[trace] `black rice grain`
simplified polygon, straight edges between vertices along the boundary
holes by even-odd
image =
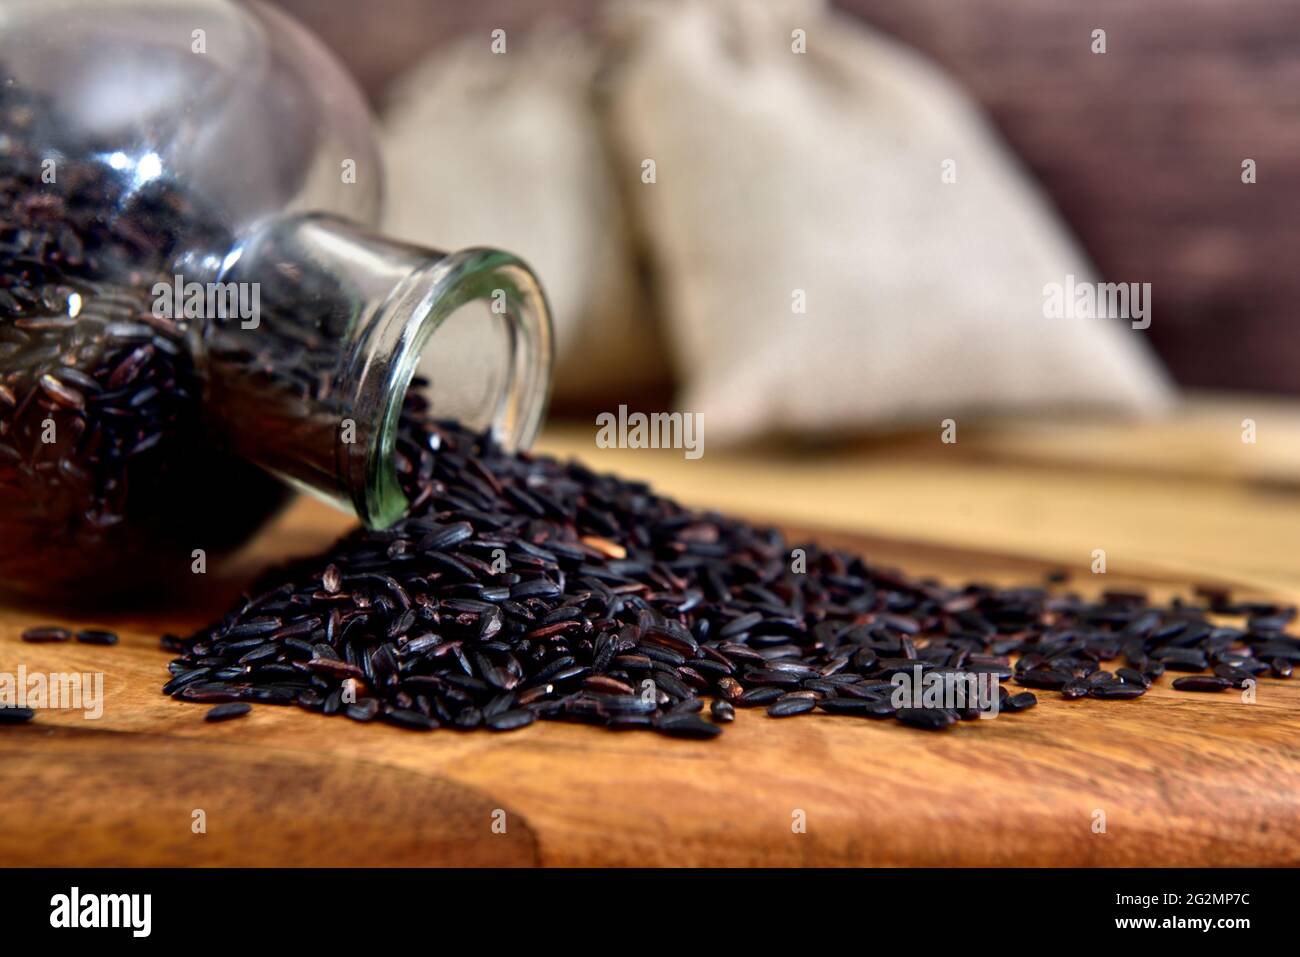
[[[489,728],[499,731],[508,731],[524,727],[533,723],[536,719],[535,713],[526,709],[518,709],[506,711],[487,717],[485,722]]]
[[[1076,679],[1066,683],[1061,688],[1061,696],[1068,700],[1076,700],[1089,696],[1090,687],[1086,680]]]
[[[73,633],[68,629],[56,626],[40,626],[27,629],[21,635],[21,640],[30,643],[53,643],[70,641]]]
[[[219,722],[238,718],[249,714],[252,709],[248,703],[240,702],[229,702],[212,707],[206,714],[204,720],[208,722]]]
[[[1089,696],[1105,700],[1126,700],[1138,698],[1145,694],[1147,689],[1139,684],[1130,684],[1117,682],[1108,684],[1096,685],[1089,689]]]
[[[1002,710],[1013,712],[1023,711],[1033,707],[1038,703],[1037,697],[1031,692],[1023,692],[1009,696],[1007,700],[1001,706]]]
[[[952,711],[947,709],[915,708],[902,708],[897,710],[895,717],[899,722],[909,726],[927,730],[941,730],[949,727],[957,722],[958,716]]]
[[[99,629],[81,629],[76,634],[76,640],[82,644],[103,645],[114,645],[118,643],[119,637],[115,632]]]
[[[1173,686],[1175,690],[1194,692],[1220,692],[1233,686],[1229,679],[1223,677],[1210,675],[1194,675],[1174,679]]]
[[[722,733],[722,728],[695,715],[688,714],[684,715],[668,715],[661,717],[653,726],[661,732],[672,736],[692,738],[712,738]]]
[[[800,698],[786,697],[771,704],[767,710],[767,714],[772,717],[787,717],[805,713],[814,709],[818,703],[812,698],[798,697]]]

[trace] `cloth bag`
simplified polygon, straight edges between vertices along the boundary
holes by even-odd
[[[664,0],[621,6],[611,18],[607,40],[612,58],[604,116],[630,188],[631,217],[648,249],[684,393],[678,407],[703,414],[710,442],[740,441],[774,431],[811,434],[938,421],[972,412],[1090,406],[1134,414],[1165,405],[1170,387],[1138,331],[1119,319],[1046,318],[1045,286],[1093,279],[1090,266],[1030,181],[962,94],[932,65],[824,5],[806,0]]]

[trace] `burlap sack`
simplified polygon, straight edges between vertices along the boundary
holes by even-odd
[[[1169,386],[1138,331],[1115,319],[1046,318],[1044,286],[1091,279],[1091,268],[1028,179],[962,95],[933,66],[816,2],[671,0],[626,5],[612,21],[610,42],[615,52],[606,116],[630,190],[633,217],[651,251],[678,372],[687,384],[680,408],[703,413],[711,442],[746,439],[774,430],[813,434],[938,419],[978,411],[1089,405],[1132,413],[1156,409],[1168,400]]]

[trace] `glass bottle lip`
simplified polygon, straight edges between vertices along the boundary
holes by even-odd
[[[404,516],[409,503],[400,485],[395,460],[399,423],[404,401],[425,347],[447,318],[465,305],[479,300],[505,304],[504,311],[492,310],[503,322],[507,336],[505,383],[498,397],[489,428],[496,440],[507,450],[529,447],[539,431],[549,399],[553,361],[552,331],[548,307],[540,283],[526,264],[512,254],[489,248],[468,248],[428,262],[402,279],[370,326],[366,340],[355,355],[357,389],[354,416],[375,426],[362,432],[364,442],[339,444],[339,470],[351,492],[353,508],[363,523],[372,528],[386,528]]]

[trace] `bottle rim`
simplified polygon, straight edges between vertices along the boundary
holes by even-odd
[[[489,313],[503,323],[505,338],[503,381],[488,428],[496,441],[508,451],[530,447],[540,429],[549,399],[553,364],[553,333],[548,305],[538,278],[520,258],[500,250],[476,247],[445,255],[413,271],[397,285],[356,355],[358,388],[355,414],[375,427],[366,430],[365,446],[340,444],[340,470],[352,492],[353,509],[368,528],[388,528],[405,514],[409,505],[399,481],[395,458],[402,409],[424,351],[449,318],[471,302],[489,303]]]

